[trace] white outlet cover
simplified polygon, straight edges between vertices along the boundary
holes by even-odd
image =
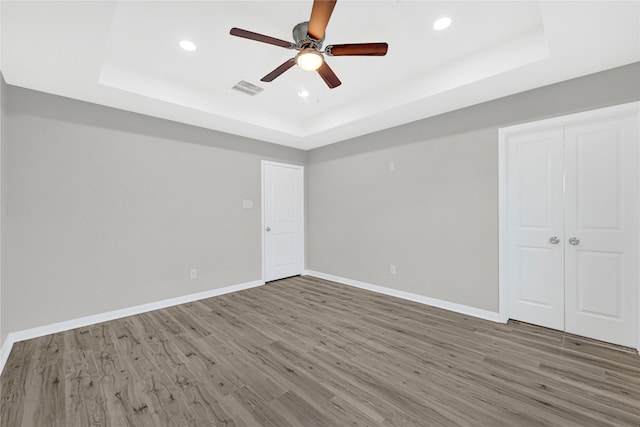
[[[396,168],[396,166],[395,162],[390,162],[389,165],[389,172],[394,172]]]
[[[243,208],[246,209],[252,209],[253,207],[253,201],[251,200],[243,200]]]

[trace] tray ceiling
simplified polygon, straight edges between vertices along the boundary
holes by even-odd
[[[293,68],[271,83],[260,82],[260,78],[293,55],[290,50],[228,35],[231,27],[238,27],[290,41],[292,26],[309,18],[312,1],[220,1],[60,2],[2,1],[2,69],[6,83],[303,149],[314,148],[526,90],[634,62],[640,61],[640,2],[587,1],[561,2],[516,1],[512,2],[353,1],[339,0],[327,29],[325,44],[387,41],[390,47],[386,57],[329,57],[327,61],[344,84],[331,91],[315,73]],[[254,97],[230,89],[242,79],[265,89]],[[431,24],[444,15],[452,18],[452,25],[444,31],[434,31]],[[191,40],[198,49],[189,53],[178,47],[181,40]],[[310,94],[305,99],[297,95],[303,90]]]

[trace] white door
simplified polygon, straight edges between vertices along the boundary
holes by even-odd
[[[304,216],[303,181],[303,167],[263,161],[262,166],[263,198],[263,257],[264,281],[270,281],[302,274],[304,262],[304,247],[303,220]]]
[[[565,304],[566,331],[622,345],[634,346],[636,342],[638,267],[638,193],[638,124],[636,114],[621,118],[617,117],[591,121],[587,124],[572,125],[565,128],[566,217],[565,222],[566,251]]]
[[[563,190],[563,136],[562,127],[513,135],[508,139],[508,207],[508,249],[509,313],[511,318],[560,330],[564,329],[564,317]]]
[[[613,343],[635,347],[639,344],[640,275],[639,271],[640,251],[640,185],[638,168],[640,163],[638,102],[500,130],[502,158],[506,161],[501,182],[502,210],[501,225],[501,306],[507,308],[508,317]],[[505,278],[508,285],[506,299],[503,294]]]

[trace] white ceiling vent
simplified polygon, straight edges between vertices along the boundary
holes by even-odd
[[[264,89],[258,86],[243,80],[241,80],[235,85],[231,88],[233,89],[251,96],[255,96],[264,90]]]

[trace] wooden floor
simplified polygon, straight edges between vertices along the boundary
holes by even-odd
[[[1,377],[1,426],[19,427],[170,426],[511,426],[640,426],[640,356],[630,350],[518,322],[497,324],[308,277],[276,281],[257,288],[17,343]]]

